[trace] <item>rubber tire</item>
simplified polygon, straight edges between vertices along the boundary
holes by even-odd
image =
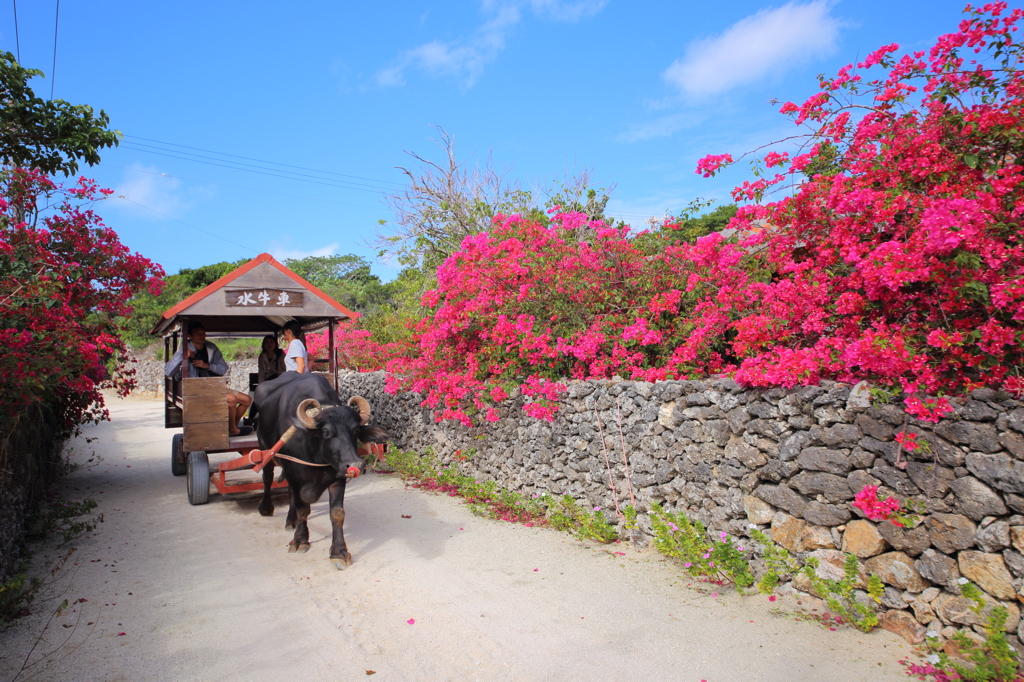
[[[171,471],[174,476],[181,476],[187,474],[187,463],[185,455],[183,451],[183,434],[175,434],[172,439],[171,456]]]
[[[194,451],[189,453],[187,463],[187,493],[189,504],[198,505],[206,504],[209,499],[210,477],[209,461],[206,451]]]

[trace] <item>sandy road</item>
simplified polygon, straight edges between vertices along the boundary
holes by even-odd
[[[159,400],[110,400],[113,421],[91,428],[73,446],[82,462],[95,451],[104,461],[74,474],[62,483],[67,496],[98,498],[105,520],[95,532],[71,544],[77,549],[67,569],[44,595],[64,595],[35,605],[33,614],[0,631],[0,682],[13,679],[28,659],[19,680],[81,681],[92,680],[357,680],[409,680],[667,680],[721,682],[736,680],[906,680],[897,662],[910,648],[890,632],[825,631],[818,625],[771,613],[769,607],[794,607],[787,599],[742,598],[726,590],[716,597],[694,589],[654,553],[586,545],[561,533],[476,518],[457,500],[405,489],[395,476],[368,475],[351,484],[346,499],[346,537],[356,564],[340,573],[327,560],[330,527],[324,500],[314,506],[310,522],[312,550],[305,554],[287,554],[283,496],[273,519],[258,516],[253,495],[212,496],[209,505],[193,507],[186,502],[184,479],[169,472],[170,432],[164,430]],[[81,601],[46,624],[61,598]],[[37,563],[67,550],[38,551]]]

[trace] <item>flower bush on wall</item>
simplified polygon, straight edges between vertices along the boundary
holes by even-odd
[[[969,6],[958,31],[941,37],[931,49],[898,56],[898,45],[888,45],[820,82],[819,91],[801,105],[786,102],[780,110],[810,132],[799,154],[772,149],[754,164],[755,178],[735,189],[735,199],[747,202],[730,224],[737,237],[713,234],[688,245],[646,234],[642,239],[576,214],[555,214],[547,226],[518,216],[496,216],[491,232],[470,237],[438,270],[438,289],[427,292],[422,303],[432,310],[416,328],[417,351],[389,361],[389,387],[420,391],[440,418],[471,423],[474,414],[497,420],[496,404],[517,390],[528,397],[527,412],[551,420],[564,378],[623,377],[646,380],[729,374],[746,385],[788,387],[831,379],[854,382],[864,379],[905,392],[908,412],[934,422],[952,409],[948,401],[924,396],[988,385],[1024,393],[1019,368],[1024,360],[1024,246],[1021,242],[1023,164],[1021,48],[1014,38],[1022,12],[993,2],[977,10]],[[740,160],[724,153],[703,158],[696,172],[709,176]],[[765,198],[784,189],[791,194],[763,204]]]

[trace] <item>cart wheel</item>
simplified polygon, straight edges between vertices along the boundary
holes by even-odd
[[[186,456],[183,450],[183,434],[175,434],[172,439],[171,456],[171,471],[174,476],[180,476],[187,473],[187,467]]]
[[[210,479],[208,454],[204,451],[194,451],[189,453],[187,463],[187,489],[188,501],[193,505],[201,505],[208,503]]]

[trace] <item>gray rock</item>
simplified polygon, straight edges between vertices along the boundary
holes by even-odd
[[[969,453],[966,458],[966,466],[973,474],[986,483],[999,490],[1015,493],[1024,493],[1024,462],[1013,459],[1002,453],[991,455],[976,453]]]
[[[905,472],[894,468],[890,466],[883,460],[879,458],[875,460],[875,465],[871,470],[871,474],[899,493],[905,495],[915,495],[921,492]]]
[[[797,463],[803,468],[835,474],[846,475],[851,470],[852,466],[848,456],[837,450],[818,447],[808,447],[801,451]]]
[[[758,449],[749,445],[738,438],[736,438],[728,443],[725,447],[725,456],[736,459],[745,466],[751,469],[755,469],[762,466],[768,462],[768,457]]]
[[[893,404],[876,405],[867,410],[866,414],[874,419],[878,419],[894,426],[902,425],[906,417],[904,410]]]
[[[978,400],[968,400],[958,412],[961,419],[971,421],[982,422],[995,421],[998,415],[996,411]]]
[[[852,424],[839,423],[822,430],[821,439],[824,444],[829,447],[850,448],[854,447],[863,435],[863,433],[859,427]]]
[[[884,522],[878,524],[878,531],[887,542],[896,550],[902,551],[913,557],[919,556],[924,551],[930,547],[931,543],[930,535],[925,525],[919,525],[912,529],[901,528],[889,522]]]
[[[711,436],[713,442],[720,447],[724,447],[729,442],[730,436],[730,428],[728,422],[723,419],[713,419],[707,421],[704,425],[704,431]]]
[[[803,512],[802,517],[814,525],[831,527],[840,525],[845,523],[851,519],[851,513],[844,507],[816,502],[811,502]]]
[[[995,453],[1001,449],[996,428],[991,424],[981,424],[969,422],[943,420],[935,429],[936,434],[953,442],[962,445],[968,445],[971,449],[986,453]]]
[[[859,447],[854,447],[849,455],[852,466],[856,469],[862,469],[871,467],[875,458],[875,454],[868,451],[864,450]]]
[[[973,546],[976,527],[968,518],[960,514],[933,514],[925,519],[925,525],[929,532],[932,545],[942,552],[948,554],[952,554],[959,550],[968,549]]]
[[[701,393],[693,393],[685,396],[684,400],[687,406],[709,406],[711,403],[706,396]]]
[[[996,397],[997,393],[994,389],[982,387],[971,391],[970,396],[972,399],[980,401],[993,401]]]
[[[828,501],[835,503],[851,500],[855,497],[846,478],[832,474],[821,472],[804,471],[791,479],[789,484],[805,495],[824,495]]]
[[[1013,549],[1006,549],[1002,552],[1004,560],[1014,577],[1019,578],[1024,577],[1024,555]]]
[[[774,419],[754,419],[746,424],[746,430],[751,433],[762,435],[778,442],[782,435],[788,431],[788,424]]]
[[[800,469],[796,462],[788,461],[782,461],[777,460],[771,460],[757,472],[758,478],[763,480],[777,483],[790,477]]]
[[[931,463],[911,461],[907,462],[906,473],[919,489],[929,496],[938,498],[943,497],[949,492],[951,482],[956,478],[952,469]]]
[[[863,449],[881,456],[887,458],[894,460],[896,452],[898,448],[898,444],[894,442],[883,442],[868,436],[858,441],[858,445]]]
[[[974,544],[985,552],[992,553],[1001,551],[1010,546],[1010,525],[1005,521],[996,521],[986,526],[979,528],[974,537]]]
[[[1020,433],[1024,433],[1024,408],[1018,408],[1010,412],[1007,416],[1007,427]]]
[[[929,442],[933,455],[937,459],[939,464],[949,467],[959,467],[963,466],[965,459],[965,454],[962,449],[931,433],[925,440]]]
[[[999,442],[1009,452],[1019,459],[1024,459],[1024,436],[1007,431],[999,434]]]
[[[781,460],[786,461],[797,459],[803,449],[809,446],[814,441],[807,431],[798,431],[780,443],[780,449],[779,456]]]
[[[915,562],[915,567],[921,576],[933,583],[944,586],[949,590],[959,592],[959,587],[957,581],[961,576],[957,562],[953,559],[932,549],[926,549]]]
[[[751,419],[750,415],[744,407],[735,407],[726,414],[726,418],[733,432],[739,434],[743,432],[745,426]]]
[[[788,418],[787,422],[793,429],[802,430],[809,429],[816,425],[816,420],[809,416],[805,415],[796,415]]]
[[[1012,494],[1005,494],[1004,498],[1007,505],[1012,510],[1021,514],[1024,514],[1024,497]]]
[[[903,599],[903,593],[902,591],[892,587],[886,586],[880,598],[882,605],[891,609],[901,609],[906,608],[907,604]]]
[[[951,483],[951,488],[956,497],[955,508],[975,521],[979,521],[986,516],[1001,516],[1009,513],[1001,498],[982,482],[971,476],[959,478]]]
[[[753,494],[774,507],[784,509],[796,517],[801,517],[811,501],[783,484],[777,486],[764,484],[758,487]]]
[[[894,431],[892,426],[865,414],[860,414],[854,423],[868,436],[880,441],[891,441],[893,436]]]
[[[850,387],[842,384],[838,384],[828,389],[826,393],[815,398],[812,403],[814,407],[842,404],[845,408],[845,404],[850,394]]]
[[[747,404],[747,411],[752,415],[760,419],[776,419],[779,415],[779,409],[775,406],[768,403],[758,401]]]
[[[859,492],[866,486],[872,485],[877,486],[881,484],[880,480],[873,477],[867,471],[859,470],[853,470],[847,477],[847,481],[851,489],[855,494]]]

